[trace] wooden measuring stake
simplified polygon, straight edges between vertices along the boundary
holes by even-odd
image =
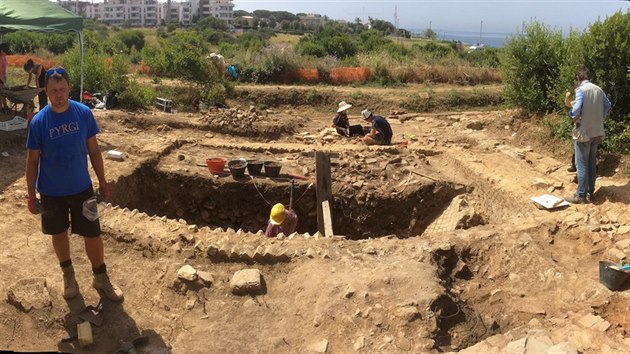
[[[331,174],[330,157],[328,154],[321,152],[315,152],[316,168],[316,176],[317,182],[316,187],[317,209],[317,218],[318,230],[322,235],[326,235],[326,226],[324,214],[323,202],[327,200],[328,210],[328,221],[330,225],[329,231],[332,236],[332,224],[333,216],[332,203],[333,201],[331,183]]]

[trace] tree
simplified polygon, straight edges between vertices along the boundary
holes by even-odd
[[[395,31],[395,26],[391,23],[387,21],[377,19],[373,19],[369,16],[369,22],[371,26],[371,28],[377,30],[381,32],[385,35],[393,34]]]
[[[219,31],[227,31],[229,28],[228,24],[224,20],[217,18],[213,16],[207,16],[197,22],[194,28],[198,31],[202,31],[206,29],[211,29]]]
[[[137,30],[128,30],[124,31],[121,31],[117,36],[120,41],[127,47],[127,52],[129,53],[133,47],[138,51],[141,51],[145,44],[144,35],[141,31]]]
[[[404,37],[405,38],[411,38],[411,32],[405,29],[399,29],[398,31],[400,36]]]
[[[236,18],[246,16],[252,16],[252,14],[246,11],[242,10],[235,10],[233,14],[233,17]]]
[[[430,28],[428,28],[423,31],[423,36],[428,39],[435,40],[437,36],[437,33]]]
[[[272,16],[272,11],[266,10],[257,10],[253,11],[253,13],[254,16],[260,19],[264,19],[269,18]]]

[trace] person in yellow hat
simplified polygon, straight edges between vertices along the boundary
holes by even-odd
[[[275,237],[281,232],[285,235],[289,235],[295,232],[298,220],[296,213],[290,209],[286,209],[284,205],[279,202],[272,207],[269,220],[267,226],[265,233],[266,237]]]

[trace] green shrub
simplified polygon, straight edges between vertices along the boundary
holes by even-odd
[[[542,121],[544,125],[550,133],[550,137],[562,140],[570,140],[572,136],[572,121],[565,116],[559,117],[555,117],[555,119],[546,118]]]
[[[299,52],[303,55],[318,57],[323,57],[327,55],[327,51],[322,43],[314,42],[306,42],[299,46]]]
[[[266,48],[260,52],[248,51],[241,61],[241,80],[261,83],[272,82],[281,82],[300,67],[299,62],[299,58],[290,47],[275,46]]]
[[[108,38],[103,41],[101,45],[102,52],[107,54],[111,56],[113,55],[128,54],[128,49],[124,43],[118,38],[114,37],[115,38]]]
[[[19,54],[33,53],[36,49],[44,47],[45,40],[42,34],[33,32],[25,31],[16,31],[18,32],[8,33],[4,35],[3,40],[5,42],[9,45],[12,53]]]
[[[563,42],[561,32],[555,31],[536,22],[532,22],[526,26],[523,35],[514,37],[509,40],[501,56],[501,66],[505,88],[504,92],[506,100],[510,103],[528,112],[543,113],[553,112],[557,107],[557,95],[560,76],[560,69],[565,51],[565,46]]]
[[[362,32],[359,37],[359,46],[360,50],[366,52],[380,50],[388,45],[393,42],[387,38],[380,32],[374,29],[370,29],[370,30]]]
[[[198,31],[203,31],[207,29],[211,29],[219,31],[226,31],[230,28],[226,21],[220,19],[213,16],[207,16],[200,20],[195,24],[195,29]]]
[[[127,70],[128,61],[127,57],[118,55],[113,57],[111,61],[111,65],[106,61],[107,57],[98,53],[87,51],[84,57],[84,90],[88,90],[92,92],[98,92],[105,93],[115,91],[119,93],[125,91],[128,85]],[[80,76],[81,58],[79,48],[73,48],[61,58],[62,64],[69,74],[72,87],[71,93],[72,97],[79,97],[80,91]]]
[[[376,82],[382,86],[396,86],[401,84],[390,72],[388,67],[381,64],[377,64],[373,69],[372,80]]]
[[[129,109],[138,109],[150,107],[155,101],[156,97],[155,93],[151,87],[141,86],[137,81],[133,80],[128,83],[127,88],[118,95],[118,102],[120,106]]]
[[[77,41],[77,35],[73,33],[68,33],[64,34],[46,34],[43,41],[46,49],[52,53],[58,55],[67,52],[71,48],[72,48]]]
[[[603,150],[619,153],[630,154],[630,129],[625,122],[630,121],[630,117],[625,117],[625,119],[613,120],[608,119],[605,123],[607,135],[603,142],[602,147]]]
[[[156,30],[156,36],[159,38],[167,38],[169,35],[167,31],[164,27],[158,27]]]
[[[621,14],[619,12],[609,17],[603,22],[596,22],[591,26],[581,42],[584,47],[582,51],[584,58],[584,64],[590,69],[593,82],[601,87],[608,95],[614,105],[611,115],[612,120],[619,123],[625,122],[626,126],[630,121],[630,85],[628,81],[627,66],[630,61],[630,36],[626,35],[630,32],[630,13]],[[576,66],[572,66],[574,71]]]
[[[485,67],[498,68],[500,65],[499,54],[502,49],[494,48],[485,48],[482,50],[478,50],[470,52],[464,52],[460,53],[460,57],[468,62],[471,66],[476,67]]]
[[[570,32],[566,39],[562,40],[560,34],[536,23],[528,25],[524,34],[511,39],[501,56],[501,61],[506,97],[511,103],[528,112],[549,112],[563,108],[564,92],[573,90],[575,86],[575,70],[580,65],[585,65],[590,69],[592,81],[604,90],[613,104],[610,117],[605,121],[607,136],[601,148],[613,152],[628,151],[629,142],[627,128],[630,121],[630,87],[627,64],[630,60],[630,37],[626,35],[630,30],[630,13],[623,14],[618,12],[602,22],[598,21],[590,26],[584,33]],[[566,130],[564,126],[560,127],[550,126],[551,133],[555,135],[559,129]]]
[[[210,80],[211,76],[207,56],[208,52],[200,35],[193,32],[178,32],[167,39],[163,39],[159,41],[159,46],[145,46],[142,51],[142,58],[155,74],[163,77],[180,78],[198,83],[202,83]]]
[[[144,35],[141,31],[137,30],[126,30],[119,32],[116,37],[119,41],[123,43],[126,48],[126,53],[130,53],[133,48],[137,51],[141,51],[145,44]]]
[[[334,56],[338,58],[344,58],[354,56],[358,50],[358,46],[356,41],[353,37],[334,28],[330,27],[315,35],[306,36],[301,38],[296,46],[296,50],[298,53],[302,53],[306,50],[311,50],[317,46],[320,46],[324,48],[326,55]]]
[[[423,45],[414,44],[413,48],[419,51],[432,54],[435,58],[442,58],[447,56],[455,51],[449,46],[439,44],[435,42],[429,42]]]

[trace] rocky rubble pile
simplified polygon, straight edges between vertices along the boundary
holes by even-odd
[[[249,108],[243,109],[236,107],[224,109],[222,108],[213,108],[204,113],[200,120],[204,124],[205,124],[212,130],[229,134],[239,135],[243,136],[260,135],[264,132],[277,132],[292,131],[293,124],[289,121],[285,123],[280,121],[279,117],[274,115],[274,112],[270,110],[258,111],[255,106],[249,106]]]
[[[227,125],[244,127],[253,123],[265,120],[271,120],[268,114],[273,112],[269,110],[262,112],[258,112],[254,106],[251,106],[245,110],[236,107],[224,109],[222,108],[217,108],[209,110],[203,115],[204,119],[211,123],[214,123],[220,126]]]
[[[423,171],[428,167],[428,162],[423,154],[417,151],[409,154],[398,155],[382,152],[376,154],[359,152],[351,154],[337,163],[333,163],[332,176],[339,176],[334,180],[339,186],[339,195],[346,197],[356,197],[360,205],[378,195],[382,198],[396,197],[408,189],[412,181],[416,183],[420,180],[427,180],[411,171]]]

